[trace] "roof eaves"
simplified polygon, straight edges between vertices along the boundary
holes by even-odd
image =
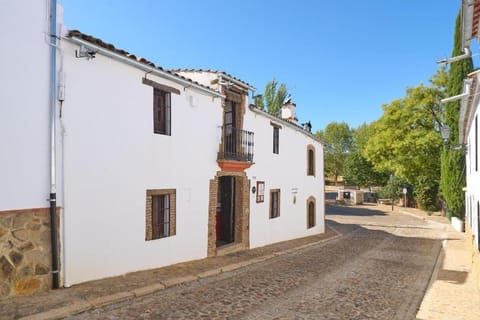
[[[257,113],[262,115],[274,121],[279,122],[300,132],[306,135],[315,140],[323,145],[325,145],[324,141],[323,141],[312,133],[312,132],[306,130],[301,126],[273,115],[265,111],[260,109],[256,106],[250,103],[249,108],[250,110]]]
[[[475,39],[480,40],[480,0],[462,0],[461,12],[462,24],[462,43],[463,47],[470,47],[470,40]]]
[[[122,49],[118,49],[112,44],[105,42],[98,38],[83,33],[77,30],[72,30],[67,33],[66,38],[72,40],[77,40],[83,41],[95,46],[111,52],[118,55],[128,59],[132,61],[132,63],[140,64],[145,66],[145,68],[155,70],[164,75],[168,76],[169,79],[173,81],[179,82],[184,85],[188,84],[216,96],[224,97],[224,95],[200,83],[161,67],[156,65],[152,62],[144,58],[138,57]]]
[[[256,88],[254,87],[250,84],[236,77],[232,76],[232,75],[220,70],[206,69],[189,69],[185,68],[183,69],[170,69],[171,72],[176,72],[174,73],[181,72],[200,72],[213,73],[219,75],[220,75],[238,83],[239,84],[252,91],[256,91]]]

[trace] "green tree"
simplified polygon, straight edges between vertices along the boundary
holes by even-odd
[[[316,131],[315,135],[321,139],[327,144],[325,150],[325,177],[333,177],[336,185],[339,177],[344,175],[344,162],[353,144],[353,135],[351,130],[347,123],[343,122],[340,123],[336,122],[331,122],[326,126],[325,130]]]
[[[351,185],[366,186],[370,187],[374,185],[380,185],[384,183],[389,176],[376,171],[373,164],[364,157],[362,153],[368,141],[373,133],[373,128],[365,123],[353,130],[353,144],[350,151],[345,158],[344,171],[345,183]]]
[[[344,176],[346,184],[353,185],[366,186],[370,187],[374,185],[380,185],[386,182],[388,178],[388,174],[379,172],[374,168],[373,164],[364,157],[362,153],[368,141],[373,133],[373,128],[365,123],[353,130],[353,145],[345,160],[344,167]]]
[[[273,80],[267,83],[265,87],[265,91],[263,97],[263,101],[261,104],[263,109],[263,105],[267,108],[267,112],[273,115],[277,116],[281,116],[281,107],[285,100],[288,95],[288,89],[285,83],[279,84],[275,77]]]
[[[383,106],[384,113],[380,119],[372,124],[374,133],[368,141],[363,154],[379,171],[391,172],[398,177],[413,185],[416,195],[423,195],[416,198],[420,207],[431,209],[431,204],[436,203],[436,199],[440,176],[440,168],[439,161],[442,144],[441,138],[438,132],[441,124],[442,108],[439,102],[444,96],[445,88],[441,86],[444,71],[440,70],[431,80],[432,86],[421,85],[407,89],[406,96]]]
[[[461,151],[451,149],[447,147],[443,151],[441,155],[441,182],[440,184],[442,197],[445,199],[448,209],[451,215],[462,218],[465,210],[464,195],[462,189],[465,185],[465,161],[464,156]],[[463,80],[473,69],[473,63],[471,58],[451,63],[449,71],[447,94],[449,96],[454,96],[463,92]],[[450,145],[459,144],[458,125],[460,102],[455,100],[455,102],[447,103],[445,107],[444,120],[445,124],[451,128],[451,134],[448,143]],[[454,36],[454,46],[452,56],[457,56],[462,54],[464,49],[461,44],[461,13],[459,12],[456,20]]]
[[[403,188],[407,186],[408,182],[403,179],[403,178],[391,175],[387,181],[385,186],[384,186],[379,194],[379,197],[385,199],[393,199],[394,202],[402,197],[403,193]]]
[[[367,186],[370,187],[376,185],[380,185],[387,180],[385,175],[375,170],[374,166],[364,157],[362,156],[360,152],[354,151],[347,155],[345,160],[344,167],[344,175],[345,183],[349,185]]]

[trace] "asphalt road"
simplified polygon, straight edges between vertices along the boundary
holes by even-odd
[[[373,206],[348,207],[331,204],[327,205],[327,224],[343,235],[331,241],[278,257],[237,270],[161,291],[151,295],[112,305],[75,316],[68,319],[383,319],[413,319],[426,289],[438,253],[441,247],[442,229],[434,223],[398,213],[384,212]]]

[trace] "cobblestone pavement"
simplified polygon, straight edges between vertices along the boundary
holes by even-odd
[[[385,212],[376,207],[363,206],[355,208],[329,205],[327,209],[329,214],[328,224],[345,236],[325,243],[321,243],[230,272],[176,286],[147,296],[111,305],[68,318],[75,319],[343,319],[413,319],[427,287],[445,232],[442,224],[396,213]]]

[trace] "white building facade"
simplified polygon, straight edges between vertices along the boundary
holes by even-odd
[[[323,146],[315,136],[294,123],[280,119],[251,106],[245,117],[245,122],[255,130],[255,165],[248,169],[248,175],[257,190],[257,194],[252,194],[250,209],[251,214],[250,239],[250,247],[257,247],[272,243],[324,232],[324,205]],[[273,202],[278,195],[280,200],[279,213],[272,212]],[[258,194],[258,190],[263,188],[264,193],[263,202]]]
[[[59,253],[59,273],[62,286],[213,256],[229,250],[245,249],[325,232],[324,215],[323,145],[314,135],[296,124],[270,115],[249,105],[249,95],[254,89],[251,85],[224,72],[191,70],[168,71],[100,40],[77,31],[66,32],[61,25],[60,10],[56,56],[55,146]],[[1,183],[0,221],[0,241],[8,240],[2,231],[8,223],[14,241],[22,248],[29,239],[21,240],[14,238],[18,217],[28,215],[35,222],[40,209],[47,218],[51,160],[49,78],[48,13],[49,1],[16,1],[1,5],[0,20],[14,23],[22,14],[37,17],[20,28],[21,36],[11,36],[12,47],[22,60],[22,73],[3,56],[1,85],[7,89],[0,98],[0,118],[2,122],[1,148],[10,155],[0,159]],[[11,252],[0,251],[0,264],[15,268]],[[41,263],[48,268],[49,243],[34,244],[46,257]],[[48,274],[26,275],[29,282],[40,276],[47,278]],[[27,71],[29,86],[29,95],[24,94]],[[25,222],[25,229],[29,229],[33,222]],[[30,253],[22,251],[28,261]],[[9,291],[9,295],[24,293]]]
[[[468,75],[464,82],[465,88],[470,87],[467,91],[467,96],[462,99],[459,118],[459,142],[465,153],[465,173],[466,177],[465,198],[465,226],[468,244],[470,245],[472,261],[472,268],[476,274],[477,282],[480,286],[480,177],[479,130],[480,114],[479,110],[480,98],[480,72],[477,70]],[[480,20],[480,0],[476,0],[472,1],[462,0],[462,37],[463,47],[468,49],[471,45],[471,40],[475,40],[478,43],[480,39],[480,32],[478,27]]]
[[[469,75],[467,81],[471,82],[470,96],[462,101],[459,120],[459,134],[460,143],[464,146],[465,156],[465,171],[466,177],[465,200],[465,227],[469,244],[471,245],[473,262],[478,275],[480,275],[480,195],[479,140],[479,124],[480,84],[480,71],[475,71]],[[480,276],[478,278],[480,283]]]

